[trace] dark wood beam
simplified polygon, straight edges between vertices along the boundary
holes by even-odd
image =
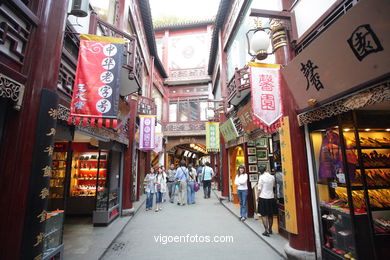
[[[259,17],[273,18],[282,19],[288,20],[291,19],[291,14],[290,12],[282,11],[275,11],[260,9],[251,8],[251,11],[250,16]]]

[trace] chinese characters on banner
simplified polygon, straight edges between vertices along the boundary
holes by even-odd
[[[218,152],[220,148],[220,144],[219,139],[220,141],[219,128],[219,123],[215,122],[206,122],[206,147],[207,151],[212,152]]]
[[[154,115],[139,115],[140,119],[140,135],[139,146],[140,150],[153,150],[155,147],[155,128],[156,116]]]
[[[157,153],[157,154],[163,151],[163,134],[161,133],[155,133],[155,146],[153,150],[153,152]]]
[[[120,38],[113,38],[82,34],[80,37],[80,45],[79,54],[72,100],[71,104],[69,121],[70,125],[75,117],[75,124],[78,126],[81,120],[83,126],[87,126],[88,120],[91,120],[90,126],[94,127],[97,119],[98,128],[103,126],[103,118],[105,118],[105,126],[108,127],[116,128],[117,123],[120,77],[125,40]]]
[[[251,90],[252,98],[253,120],[260,128],[266,132],[271,133],[275,132],[280,125],[282,116],[282,107],[280,89],[281,80],[280,65],[253,63],[249,63],[250,71]]]
[[[228,141],[233,140],[238,137],[238,132],[236,128],[232,118],[229,118],[227,121],[220,126],[220,131],[222,134],[225,141],[226,142],[230,142]]]
[[[285,223],[286,229],[289,233],[298,234],[297,219],[296,208],[295,187],[294,180],[293,163],[292,154],[291,139],[289,119],[288,117],[285,117],[282,125],[279,132],[280,136],[281,155],[283,170],[282,168],[283,178],[284,197],[285,207]]]

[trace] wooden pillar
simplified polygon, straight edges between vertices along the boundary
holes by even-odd
[[[135,151],[134,147],[135,143],[136,121],[135,121],[137,110],[137,102],[136,97],[132,96],[128,100],[130,112],[129,123],[128,137],[129,141],[129,145],[125,152],[124,159],[124,171],[123,175],[122,196],[122,209],[124,210],[133,208],[132,201],[133,195],[132,193],[134,180],[133,179],[133,170],[135,161],[133,160]]]
[[[43,0],[35,2],[39,5],[36,14],[38,18],[36,29],[32,30],[23,67],[23,72],[27,77],[22,107],[20,111],[9,109],[2,139],[0,151],[0,187],[1,193],[0,206],[1,210],[0,219],[0,236],[2,241],[0,245],[1,259],[21,259],[21,251],[25,217],[29,209],[26,208],[28,190],[31,172],[32,158],[36,134],[38,113],[39,112],[41,92],[43,88],[56,90],[62,49],[63,33],[68,5],[68,0],[58,1]],[[14,1],[20,6],[25,5],[20,1]]]
[[[220,156],[220,152],[216,153],[216,167],[218,171],[218,175],[217,173],[216,178],[217,187],[218,191],[221,191],[221,182],[220,184],[221,178],[221,171]]]
[[[222,196],[227,197],[229,196],[229,173],[228,156],[228,152],[226,148],[224,139],[223,138],[222,134],[220,134],[221,151],[222,159]],[[221,114],[220,116],[221,120],[221,125],[226,119],[225,114]]]
[[[299,127],[297,117],[296,111],[298,107],[286,82],[282,78],[281,92],[284,111],[285,116],[289,116],[290,124],[291,144],[294,161],[293,159],[294,183],[295,187],[296,209],[298,230],[298,234],[289,234],[289,242],[291,247],[297,250],[313,252],[315,249],[312,212],[311,207],[310,187],[308,174],[306,153],[305,142],[304,129]],[[290,61],[292,54],[288,46],[286,46],[277,50],[275,54],[276,58],[276,63],[285,65]]]

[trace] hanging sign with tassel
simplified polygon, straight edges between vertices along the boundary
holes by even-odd
[[[280,91],[281,80],[280,65],[272,64],[249,63],[252,100],[253,120],[263,131],[271,134],[277,131],[281,124],[283,112],[282,114],[281,89]]]
[[[96,127],[104,127],[117,128],[117,122],[119,96],[120,78],[124,49],[125,39],[82,34],[80,37],[80,46],[75,80],[68,124]]]

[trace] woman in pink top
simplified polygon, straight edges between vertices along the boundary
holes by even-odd
[[[265,167],[260,167],[260,171],[261,175],[259,179],[258,188],[259,192],[258,207],[258,213],[260,213],[262,217],[262,221],[265,228],[265,232],[261,235],[268,236],[272,233],[273,215],[276,204],[275,203],[274,187],[275,185],[275,177],[268,172],[265,171]]]

